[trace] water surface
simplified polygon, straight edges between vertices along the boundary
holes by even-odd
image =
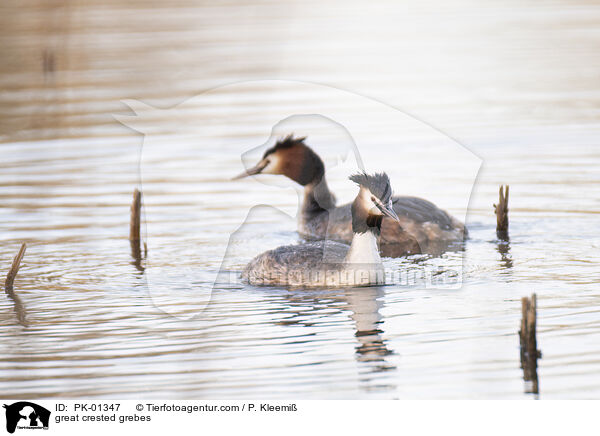
[[[268,1],[207,6],[190,1],[167,7],[151,3],[63,3],[49,8],[35,2],[7,2],[3,16],[1,82],[0,263],[5,271],[24,240],[29,246],[15,286],[18,299],[0,298],[0,393],[10,398],[71,397],[118,398],[528,398],[519,359],[520,298],[538,294],[538,343],[544,354],[539,363],[540,398],[600,398],[600,177],[598,59],[600,7],[594,2],[508,2],[408,5],[314,2],[285,5]],[[470,237],[464,251],[431,258],[385,259],[386,269],[450,268],[464,263],[463,286],[457,289],[433,289],[416,285],[309,291],[248,287],[235,280],[214,290],[208,307],[204,306],[231,235],[255,205],[266,204],[293,215],[298,201],[291,184],[272,185],[250,180],[233,182],[228,179],[243,169],[240,154],[264,143],[270,133],[258,127],[255,100],[275,98],[315,114],[315,106],[365,116],[339,101],[315,102],[311,95],[293,90],[283,95],[257,89],[246,95],[215,92],[215,101],[235,110],[218,116],[227,120],[227,135],[215,135],[213,148],[181,133],[197,123],[205,139],[210,137],[217,115],[211,108],[188,106],[179,119],[171,112],[155,113],[149,123],[156,142],[145,149],[143,175],[139,171],[142,137],[113,119],[112,114],[131,114],[119,100],[136,98],[165,109],[212,87],[242,80],[275,78],[323,83],[378,99],[410,113],[418,123],[446,132],[484,160],[475,186],[456,161],[450,165],[425,152],[404,163],[397,144],[422,150],[437,146],[410,129],[400,138],[389,138],[373,123],[373,135],[381,145],[363,152],[368,169],[388,169],[397,194],[422,195],[458,216],[467,202]],[[232,278],[255,253],[298,240],[293,221],[270,209],[258,209],[225,268]],[[148,260],[136,265],[127,240],[131,193],[142,177],[146,200],[146,238],[150,248]],[[500,183],[511,184],[510,243],[496,240],[493,207]],[[331,172],[331,185],[345,201],[355,192],[340,173]],[[419,178],[419,168],[437,169],[425,184]]]

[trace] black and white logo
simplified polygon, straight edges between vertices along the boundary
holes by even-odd
[[[6,410],[6,428],[9,433],[14,433],[16,429],[48,429],[49,421],[51,412],[45,408],[34,403],[25,401],[21,401],[12,404],[3,406]]]

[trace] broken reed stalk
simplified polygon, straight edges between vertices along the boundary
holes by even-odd
[[[5,282],[5,292],[10,294],[13,290],[13,284],[20,267],[21,262],[24,256],[26,249],[26,243],[22,243],[20,250],[14,258],[11,268],[8,273]]]
[[[501,185],[499,189],[499,200],[498,204],[494,204],[495,213],[497,217],[497,223],[496,232],[499,239],[508,240],[508,232],[509,224],[508,213],[509,187],[508,185],[504,186]]]
[[[521,363],[524,373],[524,380],[532,382],[531,393],[539,393],[537,370],[537,360],[541,357],[541,353],[537,348],[536,328],[537,320],[537,298],[535,292],[530,298],[526,297],[522,297],[522,314],[521,327],[519,332],[520,340],[520,347]]]
[[[130,227],[130,233],[129,237],[130,241],[140,243],[141,238],[140,237],[141,210],[141,192],[136,188],[133,194],[133,202],[131,206]]]
[[[141,215],[142,193],[136,188],[133,194],[133,201],[131,206],[130,229],[130,233],[129,237],[132,256],[135,260],[134,264],[138,270],[143,271],[141,263],[142,258],[140,228],[141,224]],[[147,255],[147,247],[144,242],[145,255]]]

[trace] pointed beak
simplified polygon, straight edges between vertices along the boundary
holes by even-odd
[[[393,219],[397,222],[400,222],[399,218],[393,209],[392,203],[390,202],[387,206],[381,205],[378,204],[377,206],[379,209],[383,214],[385,216],[389,217]]]
[[[261,173],[263,169],[267,166],[268,163],[265,158],[258,163],[258,164],[253,167],[250,168],[236,176],[231,179],[232,180],[236,180]]]

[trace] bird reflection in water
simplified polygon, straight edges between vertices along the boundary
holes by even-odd
[[[355,288],[345,290],[345,294],[347,306],[351,313],[351,317],[355,324],[355,336],[358,342],[356,349],[356,357],[358,362],[369,363],[371,372],[378,372],[396,369],[393,365],[389,364],[386,360],[386,356],[393,354],[387,347],[385,339],[383,337],[384,332],[381,328],[383,323],[381,314],[379,312],[382,306],[383,289],[379,287],[369,287],[367,288]]]
[[[396,370],[396,366],[390,363],[388,358],[395,353],[387,347],[387,342],[384,338],[385,334],[382,328],[383,318],[379,312],[383,304],[384,288],[378,287],[362,287],[360,288],[339,289],[328,291],[311,291],[293,290],[285,296],[290,308],[297,307],[302,309],[293,310],[285,320],[279,320],[277,324],[286,326],[297,325],[314,327],[318,322],[310,321],[312,314],[317,314],[320,319],[325,308],[328,312],[328,316],[333,316],[332,309],[338,314],[350,312],[349,318],[354,322],[354,333],[357,343],[355,347],[355,358],[359,366],[360,372],[359,376],[366,390],[394,390],[396,386],[390,384],[388,379],[385,383],[375,375]]]

